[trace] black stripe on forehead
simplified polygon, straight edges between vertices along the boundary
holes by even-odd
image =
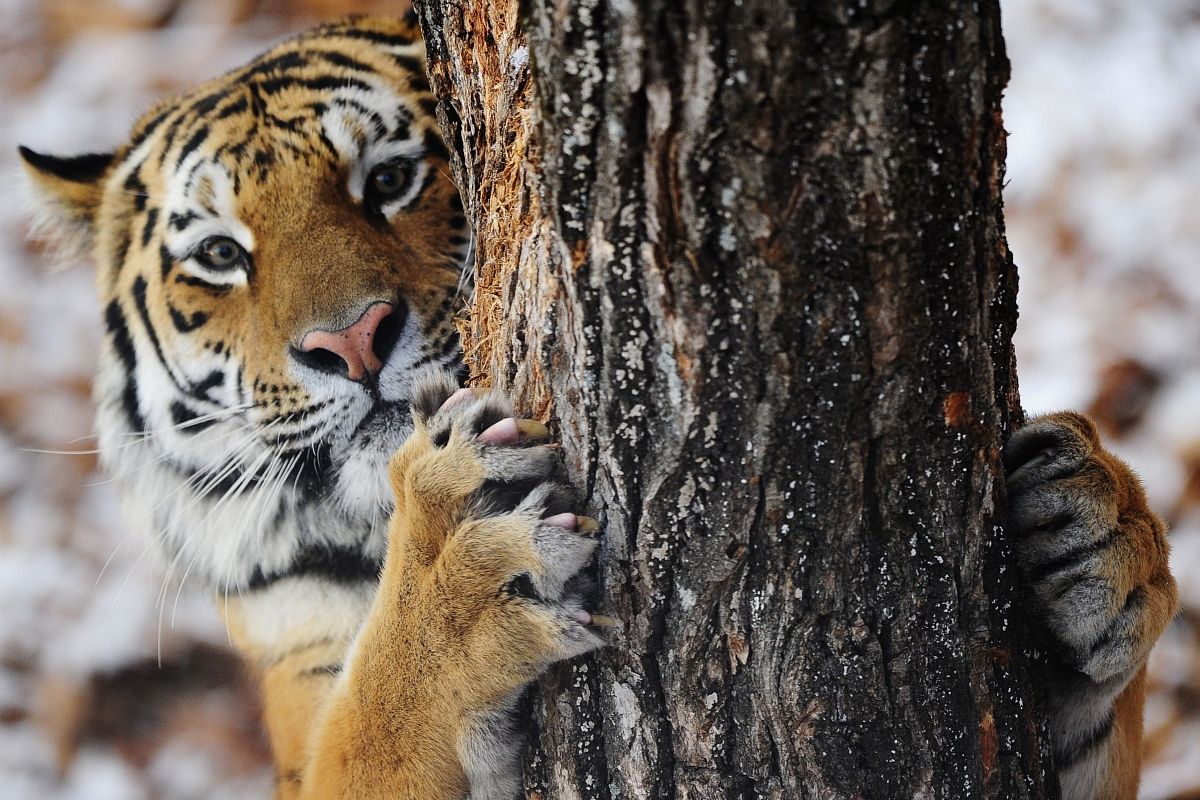
[[[210,131],[207,125],[202,125],[192,133],[179,152],[176,157],[181,163],[189,155],[200,147],[209,136]]]
[[[178,114],[164,132],[162,149],[159,155],[159,166],[165,166],[167,158],[173,148],[176,137],[187,116],[186,110],[180,110]]]
[[[159,158],[160,166],[165,165],[167,157],[172,153],[178,136],[182,133],[190,133],[187,140],[174,160],[177,165],[206,140],[210,132],[206,119],[231,93],[236,86],[225,86],[194,100],[184,100],[181,105],[167,111],[178,112],[165,131],[163,137],[163,146]],[[236,108],[240,102],[244,110],[246,100],[243,96],[231,102],[230,106]],[[235,112],[230,112],[217,116],[223,118]],[[190,124],[198,124],[195,129],[191,129]]]
[[[259,81],[255,84],[262,92],[268,95],[277,94],[288,89],[299,87],[315,91],[327,91],[331,92],[339,89],[352,88],[367,92],[373,91],[374,87],[361,79],[345,76],[328,75],[309,78],[286,76]]]
[[[335,36],[352,39],[366,40],[377,44],[394,47],[409,47],[416,43],[412,38],[397,34],[390,34],[378,31],[353,28],[336,28],[324,29],[316,33],[316,38],[323,38],[323,36]]]
[[[234,76],[234,80],[241,81],[275,73],[285,73],[305,66],[309,63],[308,58],[309,53],[297,50],[292,50],[278,55],[264,57],[260,60],[252,63]]]
[[[245,95],[241,95],[218,111],[214,117],[218,120],[222,120],[240,113],[247,111],[249,107],[249,103]]]
[[[377,70],[373,66],[336,51],[328,50],[316,50],[311,53],[321,60],[338,67],[367,73],[376,74]]]
[[[229,95],[230,87],[223,87],[215,91],[196,100],[186,107],[184,112],[198,117],[209,113],[215,109],[219,103]]]
[[[165,150],[170,150],[179,129],[184,123],[210,114],[226,99],[242,85],[260,83],[266,92],[273,93],[288,85],[305,85],[313,89],[332,88],[319,81],[315,86],[294,73],[319,61],[341,68],[372,74],[379,72],[374,67],[351,56],[321,47],[305,46],[314,42],[324,44],[338,38],[365,41],[385,47],[410,47],[418,43],[413,37],[336,24],[321,27],[311,34],[304,34],[294,39],[284,52],[265,54],[249,64],[226,75],[219,86],[198,97],[169,104],[136,127],[128,147],[131,151],[159,130],[174,115],[164,137]],[[420,58],[393,53],[384,53],[410,73],[414,81],[424,82],[424,66]],[[223,119],[247,109],[246,98],[235,100],[219,112],[217,118]],[[353,78],[338,82],[343,85],[356,85]]]
[[[345,27],[321,28],[313,38],[322,39],[337,37],[361,40],[385,47],[396,48],[408,48],[419,43],[416,39],[403,35],[386,33],[374,30]],[[412,86],[416,88],[427,87],[424,61],[422,57],[384,50],[383,55],[392,61],[409,74]],[[370,67],[353,67],[368,69]]]
[[[261,150],[250,146],[265,130],[273,137],[272,144],[301,157],[312,154],[286,137],[280,137],[271,132],[281,130],[312,138],[311,144],[324,150],[331,156],[338,156],[337,150],[317,124],[312,131],[302,131],[301,126],[308,122],[317,123],[330,104],[356,110],[372,128],[375,137],[402,140],[411,136],[412,111],[399,102],[394,107],[397,123],[394,129],[387,117],[350,97],[337,97],[339,90],[355,90],[372,95],[380,88],[364,78],[370,76],[386,79],[373,65],[343,53],[316,47],[290,51],[266,58],[229,75],[227,84],[179,107],[165,110],[156,118],[155,125],[163,124],[172,112],[177,112],[164,132],[160,164],[165,167],[168,157],[177,166],[213,137],[208,123],[248,113],[251,128],[240,134],[240,141],[220,143],[214,156],[232,155],[238,163],[231,176],[238,190],[242,170],[249,168],[261,174],[267,166],[260,154],[252,164],[246,162],[246,152],[251,151],[251,159]],[[328,101],[308,103],[304,115],[280,116],[268,108],[267,98],[294,88],[333,94]],[[332,36],[344,35],[386,45],[407,45],[408,39],[370,32],[336,29],[318,37],[323,44]],[[355,74],[320,74],[322,64]],[[415,62],[411,65],[419,75],[424,67]],[[184,192],[191,192],[192,175]],[[184,135],[186,139],[181,146],[176,144]],[[192,166],[193,171],[203,165],[198,162]]]
[[[411,74],[413,86],[419,88],[426,88],[427,86],[424,69],[424,62],[417,57],[389,52],[387,55],[403,69]]]

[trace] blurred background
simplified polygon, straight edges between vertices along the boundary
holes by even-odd
[[[1001,0],[1013,74],[1004,112],[1009,138],[1008,233],[1021,275],[1018,353],[1023,402],[1031,413],[1073,406],[1096,415],[1114,447],[1143,475],[1155,505],[1172,522],[1173,566],[1182,584],[1185,609],[1154,655],[1142,796],[1148,800],[1200,798],[1200,297],[1200,7],[1192,0]],[[30,450],[86,450],[92,445],[89,388],[99,334],[99,312],[87,266],[48,271],[46,255],[27,242],[19,192],[0,192],[0,506],[0,800],[164,800],[268,798],[272,783],[252,689],[240,672],[207,594],[166,588],[142,542],[126,538],[110,490],[91,455],[57,455]],[[64,154],[112,147],[151,100],[238,65],[288,33],[349,11],[382,10],[397,3],[334,0],[0,0],[0,174],[14,187],[17,142]]]

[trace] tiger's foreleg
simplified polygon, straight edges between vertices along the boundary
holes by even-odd
[[[390,465],[398,506],[389,530],[389,549],[375,602],[318,722],[300,796],[304,798],[412,798],[416,800],[512,800],[518,785],[519,741],[512,718],[520,691],[552,663],[590,650],[601,644],[581,596],[569,580],[590,560],[596,542],[578,531],[580,519],[567,511],[571,494],[551,480],[558,459],[551,447],[531,441],[545,429],[515,420],[507,403],[495,395],[478,397],[445,378],[428,383],[413,399],[415,431]]]

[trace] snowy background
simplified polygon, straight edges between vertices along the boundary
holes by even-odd
[[[1185,609],[1152,660],[1154,691],[1147,717],[1145,799],[1200,798],[1200,291],[1200,9],[1190,0],[1002,0],[1013,75],[1005,111],[1010,140],[1007,200],[1010,242],[1021,272],[1020,377],[1025,405],[1033,412],[1073,406],[1098,416],[1115,448],[1144,475],[1155,505],[1173,522],[1174,568],[1183,585]],[[0,503],[0,800],[129,800],[269,797],[271,780],[253,697],[206,595],[164,583],[138,541],[126,540],[112,498],[92,455],[56,455],[32,450],[87,450],[90,446],[89,382],[99,332],[97,303],[86,266],[47,272],[45,255],[26,242],[18,192],[0,193]],[[286,33],[344,12],[390,4],[331,0],[0,0],[0,174],[14,187],[16,143],[65,154],[113,146],[152,99],[235,66]]]

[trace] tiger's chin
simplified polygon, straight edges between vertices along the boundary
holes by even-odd
[[[390,514],[393,506],[393,496],[388,481],[387,465],[391,456],[402,444],[412,430],[412,426],[408,401],[402,400],[381,400],[371,409],[353,431],[345,447],[345,457],[335,475],[334,494],[351,517],[376,514],[383,510]]]
[[[245,423],[231,417],[199,435],[175,430],[144,439],[132,435],[118,402],[100,402],[100,428],[106,432],[104,452],[106,466],[113,474],[130,522],[146,541],[155,543],[168,577],[206,584],[222,592],[262,587],[289,576],[312,573],[345,581],[374,581],[384,554],[387,524],[395,499],[387,480],[389,459],[412,431],[408,399],[377,399],[359,418],[351,414],[320,439],[272,460],[247,455],[237,470],[226,467],[227,453],[199,451],[202,441],[223,442],[245,430]]]
[[[394,508],[394,495],[388,482],[388,462],[413,430],[408,398],[379,398],[357,422],[351,419],[317,448],[325,448],[329,459],[318,479],[296,489],[291,501],[282,505],[281,524],[276,529],[256,531],[256,538],[278,544],[262,548],[263,557],[249,579],[251,585],[275,582],[282,577],[314,573],[321,578],[334,578],[344,582],[375,581],[384,555],[386,526]]]

